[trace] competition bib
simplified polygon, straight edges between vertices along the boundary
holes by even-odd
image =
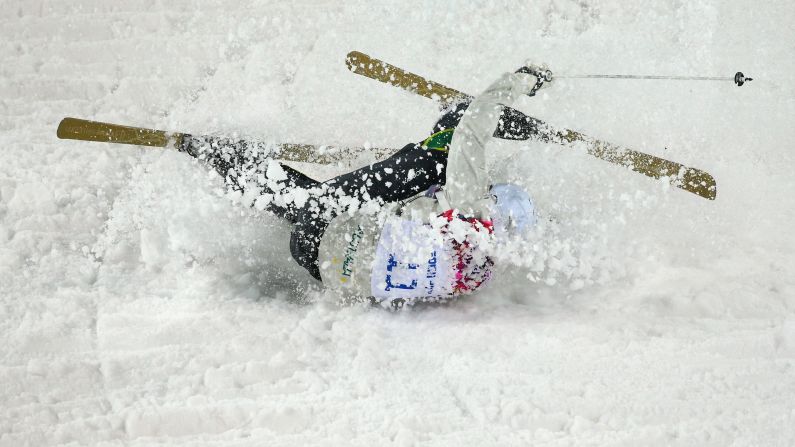
[[[435,297],[453,294],[454,279],[449,256],[446,252],[443,236],[436,230],[419,222],[396,218],[387,220],[383,228],[376,250],[371,276],[371,292],[374,297],[383,299]]]

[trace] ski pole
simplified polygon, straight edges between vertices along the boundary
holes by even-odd
[[[734,77],[713,77],[691,76],[666,76],[644,75],[607,75],[603,74],[581,75],[554,75],[554,78],[563,79],[592,79],[596,78],[611,79],[643,79],[666,80],[693,80],[716,81],[724,81],[733,80],[737,86],[742,86],[745,82],[749,82],[753,80],[753,78],[747,77],[741,72],[737,72]]]

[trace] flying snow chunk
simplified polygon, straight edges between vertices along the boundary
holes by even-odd
[[[279,163],[273,160],[269,160],[268,165],[266,172],[266,177],[271,180],[278,181],[284,181],[288,179],[288,177],[286,173]]]
[[[254,206],[257,210],[262,211],[266,209],[269,204],[273,201],[273,194],[263,194],[255,199]]]
[[[290,198],[292,202],[294,202],[297,207],[303,207],[309,199],[309,193],[306,189],[296,188],[290,192]]]

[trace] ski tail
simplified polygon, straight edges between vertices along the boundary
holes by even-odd
[[[270,157],[278,160],[321,164],[350,163],[360,155],[367,154],[374,160],[383,160],[397,150],[390,148],[370,148],[321,146],[306,144],[283,143],[279,144],[247,140],[233,139],[216,136],[200,136],[177,132],[171,133],[165,131],[66,117],[60,123],[57,130],[58,138],[65,139],[135,145],[164,148],[170,147],[198,158],[214,151],[228,154],[238,154],[249,153],[262,159]]]
[[[520,128],[517,132],[500,132],[494,133],[501,138],[517,140],[533,138],[543,142],[550,142],[573,148],[583,148],[590,155],[613,164],[621,166],[655,179],[666,179],[671,185],[710,200],[716,199],[716,182],[712,175],[705,171],[638,151],[625,148],[590,137],[581,133],[563,128],[556,128],[542,121],[524,114],[507,106],[503,114],[506,123],[517,123]],[[445,104],[470,99],[471,96],[357,51],[353,51],[348,54],[346,62],[349,70],[357,74],[391,85]]]
[[[61,139],[66,139],[136,145],[154,147],[167,147],[171,142],[176,148],[180,145],[184,134],[178,133],[170,133],[160,130],[142,128],[85,120],[76,118],[66,117],[60,123],[57,130],[57,136]]]

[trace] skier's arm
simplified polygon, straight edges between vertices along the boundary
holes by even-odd
[[[505,73],[482,93],[474,99],[455,130],[448,156],[445,191],[450,205],[464,214],[478,217],[485,215],[490,183],[486,167],[485,146],[493,136],[504,106],[510,106],[522,95],[530,93],[538,83],[538,77],[525,73]]]

